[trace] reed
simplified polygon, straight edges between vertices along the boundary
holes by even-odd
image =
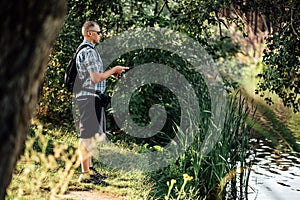
[[[224,119],[214,120],[222,116],[216,116],[219,112],[215,112],[208,117],[205,113],[206,117],[201,119],[201,125],[195,134],[195,141],[190,145],[185,154],[180,157],[171,165],[155,173],[151,174],[153,179],[157,182],[155,189],[157,194],[163,196],[164,192],[168,191],[167,197],[170,199],[196,199],[242,199],[246,194],[246,188],[249,176],[251,164],[246,161],[250,146],[248,145],[249,135],[252,126],[246,122],[251,108],[248,104],[247,100],[242,96],[240,92],[228,96],[228,105],[216,109],[225,109],[226,114]],[[182,187],[184,191],[180,190],[176,190],[174,185],[165,185],[171,180],[176,181],[177,185]],[[204,142],[210,142],[210,144],[205,144],[206,147],[214,146],[208,154],[203,153]],[[194,179],[187,182],[188,181],[181,180],[182,174],[187,174]],[[182,140],[182,147],[186,141]],[[206,139],[210,137],[216,137],[213,139]]]

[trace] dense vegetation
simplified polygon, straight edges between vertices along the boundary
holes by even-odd
[[[57,123],[70,122],[70,95],[63,89],[62,84],[64,69],[68,60],[81,41],[80,28],[83,22],[90,19],[100,23],[104,38],[108,38],[121,32],[139,27],[157,26],[167,28],[187,34],[201,44],[213,58],[230,57],[239,51],[250,56],[254,56],[260,53],[257,44],[262,42],[265,35],[270,34],[266,41],[267,47],[264,53],[264,71],[258,76],[262,77],[257,92],[264,96],[271,103],[271,98],[267,96],[266,91],[276,92],[286,105],[298,110],[299,76],[299,13],[295,11],[299,8],[299,1],[278,1],[274,2],[260,1],[255,2],[249,1],[194,1],[190,0],[178,1],[157,1],[152,0],[140,2],[136,1],[104,1],[97,3],[91,0],[84,2],[70,1],[68,3],[68,13],[65,24],[51,54],[45,82],[42,89],[38,115],[48,121]],[[234,42],[226,33],[230,24],[234,24],[246,37],[247,45],[253,48],[253,55],[238,48],[245,44]]]

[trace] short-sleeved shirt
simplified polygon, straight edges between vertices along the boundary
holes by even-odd
[[[103,63],[99,53],[98,53],[97,49],[94,44],[91,43],[86,40],[84,40],[80,45],[79,47],[85,44],[86,44],[90,45],[80,50],[81,51],[77,54],[76,61],[76,65],[78,73],[79,79],[83,80],[82,90],[79,92],[75,94],[76,98],[81,97],[79,96],[91,95],[96,96],[95,92],[91,92],[94,91],[99,91],[102,93],[104,93],[106,86],[106,81],[104,80],[101,82],[95,84],[91,79],[90,74],[91,73],[96,72],[103,73],[104,69],[103,67]]]

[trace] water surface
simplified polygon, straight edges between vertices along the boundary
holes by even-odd
[[[248,190],[248,199],[251,200],[300,200],[300,153],[294,152],[287,147],[280,146],[276,147],[272,147],[271,141],[265,140],[260,140],[254,139],[250,141],[254,147],[254,151],[256,151],[256,155],[254,158],[254,164],[251,171],[249,184],[250,188]]]

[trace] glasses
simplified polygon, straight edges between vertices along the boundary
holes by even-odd
[[[90,30],[88,31],[95,32],[99,35],[102,33],[100,31]]]

